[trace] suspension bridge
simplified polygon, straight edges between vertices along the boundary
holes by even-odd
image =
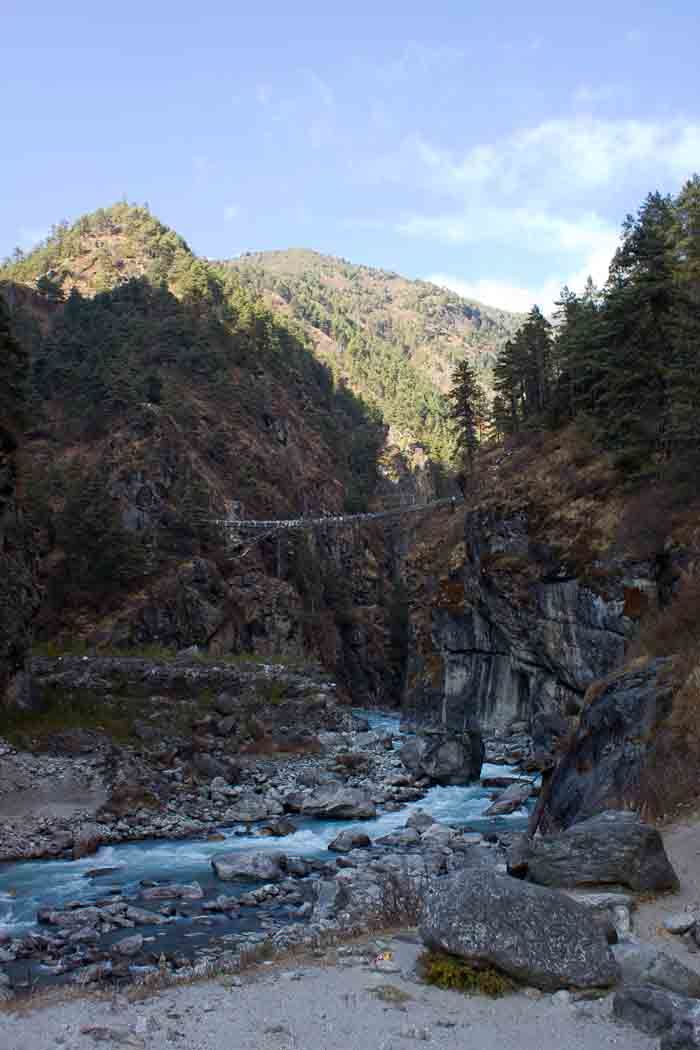
[[[297,531],[313,531],[355,526],[364,523],[426,514],[438,508],[450,505],[454,508],[463,501],[462,497],[442,497],[425,504],[413,504],[394,507],[386,510],[345,515],[304,516],[290,519],[247,519],[234,517],[205,519],[226,532],[233,561],[239,561],[248,555],[260,542],[271,539],[277,541],[278,576],[281,560],[280,539],[283,533]]]
[[[462,498],[455,496],[438,499],[425,504],[411,504],[376,512],[369,512],[347,515],[325,515],[318,517],[307,516],[289,519],[252,520],[234,518],[208,519],[211,523],[228,530],[252,532],[269,530],[284,531],[341,527],[359,523],[426,513],[440,506],[453,505],[463,502]]]

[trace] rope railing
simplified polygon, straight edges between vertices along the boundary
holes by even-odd
[[[463,502],[462,497],[442,497],[423,505],[416,504],[375,512],[370,512],[348,515],[330,515],[319,517],[303,517],[291,519],[267,520],[223,519],[208,519],[211,523],[223,528],[239,531],[244,530],[273,530],[288,531],[299,529],[339,527],[356,523],[405,516],[405,515],[425,513],[441,506]]]

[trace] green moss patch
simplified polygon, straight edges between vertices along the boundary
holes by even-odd
[[[427,951],[420,956],[418,961],[419,971],[425,982],[443,989],[459,991],[466,994],[479,994],[494,998],[499,998],[514,990],[515,985],[513,981],[504,974],[492,968],[477,968],[456,956],[441,952]]]

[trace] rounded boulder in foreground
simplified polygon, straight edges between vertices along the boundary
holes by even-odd
[[[422,938],[428,948],[445,951],[478,966],[491,966],[526,984],[550,991],[566,988],[608,987],[619,979],[619,969],[602,933],[586,907],[558,892],[480,869],[476,872],[463,872],[438,880],[426,895],[419,924]]]

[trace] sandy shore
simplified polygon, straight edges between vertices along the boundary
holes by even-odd
[[[242,980],[242,987],[225,987],[226,978],[165,991],[145,1001],[131,1003],[120,994],[111,1001],[88,998],[0,1017],[0,1039],[3,1050],[54,1050],[58,1046],[87,1050],[99,1045],[132,1047],[136,1050],[160,1050],[171,1045],[188,1050],[390,1050],[425,1042],[445,1050],[545,1050],[600,1050],[609,1046],[621,1050],[651,1050],[658,1041],[609,1021],[610,1000],[574,1003],[566,993],[531,998],[522,993],[495,1000],[446,992],[418,983],[412,973],[419,946],[394,939],[387,944],[402,972],[387,974],[374,972],[359,955],[341,956],[336,964],[306,963],[290,968],[264,965]],[[380,990],[388,985],[408,998],[397,1004],[383,1001]]]

